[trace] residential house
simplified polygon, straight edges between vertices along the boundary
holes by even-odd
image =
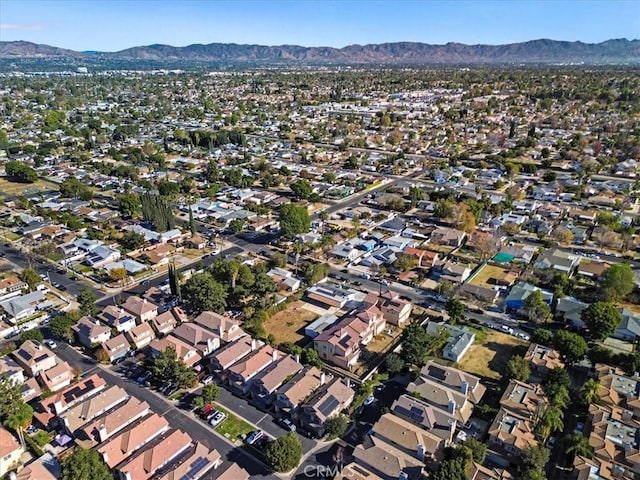
[[[491,468],[481,465],[473,461],[467,472],[467,480],[513,480],[513,476],[506,470],[493,467]]]
[[[109,305],[103,309],[99,318],[111,327],[116,329],[119,332],[129,332],[136,324],[136,319],[129,313],[123,309],[113,305]]]
[[[624,308],[619,308],[620,312],[622,316],[622,320],[614,332],[611,337],[625,341],[634,342],[640,335],[640,316],[628,309]]]
[[[0,357],[0,376],[6,375],[7,380],[11,381],[15,385],[24,383],[25,379],[24,374],[24,369],[14,360],[10,356],[5,355],[5,356]]]
[[[282,291],[293,292],[297,291],[301,285],[301,281],[293,276],[293,273],[285,269],[275,267],[267,272],[267,275],[272,278],[276,286],[278,291]]]
[[[301,406],[299,410],[299,421],[302,426],[314,432],[319,436],[324,436],[324,431],[323,425],[326,419],[330,418],[338,414],[350,406],[355,396],[355,391],[349,384],[349,380],[344,380],[336,377],[323,388],[312,396],[311,399]]]
[[[520,246],[510,245],[508,246],[504,246],[494,258],[495,261],[503,263],[518,263],[529,264],[536,253],[536,249],[528,246]]]
[[[142,298],[135,296],[129,296],[122,306],[123,309],[135,317],[138,322],[150,321],[158,315],[158,306],[144,298]]]
[[[151,320],[151,324],[158,335],[166,335],[172,332],[175,328],[177,324],[177,318],[174,312],[175,308],[162,313],[156,317]]]
[[[143,322],[129,330],[126,335],[129,341],[134,344],[136,349],[141,349],[149,345],[152,340],[156,338],[156,335],[154,331],[149,322]]]
[[[196,348],[202,357],[209,355],[220,347],[220,337],[209,330],[197,324],[189,322],[186,322],[177,327],[173,332],[172,335],[179,338],[191,346]]]
[[[115,248],[100,245],[91,250],[88,254],[87,258],[84,263],[89,266],[95,269],[99,269],[110,263],[114,262],[120,259],[121,255],[120,251]]]
[[[521,452],[526,449],[537,445],[538,443],[534,433],[534,422],[528,417],[522,417],[502,407],[489,428],[488,435],[488,443],[492,448],[504,453],[507,459],[512,463],[518,463]]]
[[[605,365],[597,365],[594,371],[594,375],[600,385],[598,394],[600,398],[601,404],[621,407],[632,412],[635,419],[640,419],[640,379],[625,375],[622,370]]]
[[[606,272],[611,265],[609,263],[591,260],[590,261],[586,261],[582,260],[579,264],[575,272],[579,275],[597,280]]]
[[[68,386],[72,381],[75,375],[74,375],[72,367],[66,362],[58,362],[55,366],[40,373],[38,379],[44,389],[52,392],[56,392]]]
[[[380,295],[376,304],[383,316],[386,322],[398,326],[404,325],[409,319],[414,305],[409,301],[401,299],[399,294],[390,290],[387,290]]]
[[[284,385],[277,389],[274,400],[272,403],[276,412],[286,414],[291,417],[293,416],[301,402],[326,383],[326,374],[315,367],[307,367],[296,374]]]
[[[312,322],[305,326],[305,336],[312,338],[316,337],[325,330],[336,323],[338,319],[338,317],[332,314],[325,314],[322,315]]]
[[[207,240],[201,236],[196,234],[197,235],[193,235],[188,239],[186,243],[187,247],[199,250],[201,250],[205,248],[207,244]]]
[[[479,285],[475,285],[467,282],[461,285],[458,291],[462,295],[466,295],[474,298],[481,302],[489,304],[495,303],[498,298],[500,294],[500,290],[496,288],[492,288]]]
[[[240,327],[240,323],[235,319],[221,315],[217,313],[209,311],[204,311],[193,320],[194,323],[209,330],[219,337],[225,344],[233,341],[241,336],[246,335],[245,331]]]
[[[219,466],[223,463],[222,457],[218,451],[214,449],[210,449],[201,442],[196,442],[187,452],[187,454],[182,456],[177,464],[172,465],[171,469],[162,475],[158,476],[156,480],[182,480],[186,479],[193,480],[199,480],[213,470],[217,470]],[[221,477],[216,476],[217,480]]]
[[[246,335],[238,338],[215,352],[209,357],[210,361],[210,370],[222,376],[226,375],[227,370],[246,356],[262,347],[265,343]]]
[[[285,381],[294,376],[303,369],[303,365],[299,362],[299,358],[289,355],[285,355],[276,362],[271,364],[252,379],[250,388],[251,402],[260,408],[265,409],[271,404],[275,397],[274,393]]]
[[[433,469],[437,468],[437,464],[444,459],[444,450],[447,444],[443,439],[422,428],[416,424],[390,413],[384,413],[373,426],[369,434],[373,435],[375,444],[380,445],[387,444],[420,461],[431,465]]]
[[[462,283],[471,275],[471,268],[456,263],[452,261],[447,260],[436,264],[432,272],[434,278],[439,281],[446,280],[457,284]]]
[[[372,440],[373,445],[370,444],[366,447],[361,444],[356,447],[353,453],[354,463],[365,468],[381,478],[388,479],[417,480],[422,477],[422,472],[424,468],[424,464],[414,456],[409,455],[394,447],[383,442],[377,442],[374,436]]]
[[[417,261],[417,268],[422,269],[430,269],[435,265],[438,260],[438,253],[427,250],[417,248],[413,247],[407,247],[403,253],[416,257]]]
[[[90,348],[97,344],[101,344],[107,341],[111,336],[111,330],[110,328],[87,316],[83,316],[72,328],[76,333],[79,341],[86,347]]]
[[[22,385],[21,394],[23,401],[28,402],[37,398],[42,393],[42,389],[35,378],[30,378],[25,381]]]
[[[428,334],[434,337],[440,336],[443,330],[447,331],[448,337],[445,345],[443,348],[443,357],[448,360],[455,362],[459,361],[474,343],[476,335],[464,327],[458,327],[444,323],[430,321],[427,326],[426,330]]]
[[[599,458],[588,458],[577,455],[574,460],[574,475],[572,478],[576,480],[599,480],[630,479],[635,478],[632,471],[627,471],[622,465],[613,463]]]
[[[153,445],[145,448],[142,452],[136,454],[126,460],[120,465],[115,468],[120,480],[149,480],[163,467],[167,465],[186,451],[192,445],[192,439],[188,434],[178,430],[174,430],[169,433],[165,434],[159,439],[155,439]]]
[[[61,422],[68,434],[74,435],[78,429],[90,422],[121,403],[125,402],[129,397],[126,391],[118,386],[113,386],[85,400],[68,409],[58,416]]]
[[[154,357],[168,348],[173,348],[176,352],[178,360],[179,359],[186,365],[190,367],[200,361],[202,357],[198,350],[195,347],[172,335],[161,338],[152,340],[149,346]]]
[[[0,427],[0,475],[3,476],[12,470],[22,465],[21,458],[22,454],[25,452],[24,448],[18,440],[7,430],[3,427]]]
[[[324,331],[314,338],[314,348],[318,353],[320,358],[344,369],[352,370],[357,362],[361,353],[360,346],[360,333],[349,325],[346,325],[342,322]]]
[[[536,268],[541,269],[552,268],[561,272],[571,275],[575,267],[579,264],[582,257],[579,255],[570,253],[559,249],[553,250],[546,250],[539,255],[534,264]]]
[[[516,414],[521,417],[531,419],[538,415],[541,406],[547,402],[544,392],[539,384],[530,384],[511,379],[500,400],[500,405],[507,410]]]
[[[0,302],[0,307],[7,315],[6,319],[10,324],[15,324],[21,320],[26,319],[36,314],[40,304],[42,304],[46,294],[39,290],[36,291],[22,295],[11,297]]]
[[[582,319],[582,313],[589,305],[573,297],[563,297],[557,299],[557,302],[555,312],[556,317],[563,320],[568,324],[576,328],[585,328],[586,326]]]
[[[481,384],[479,377],[450,366],[445,366],[433,361],[428,361],[420,372],[420,377],[429,380],[449,389],[462,392],[469,400],[474,405],[480,402],[486,391],[486,387]]]
[[[560,368],[564,369],[565,366],[558,351],[548,347],[534,343],[532,343],[524,356],[524,360],[528,362],[530,366],[531,374],[534,376],[545,378],[552,369],[556,368]]]
[[[337,285],[329,283],[318,283],[307,289],[306,294],[307,298],[314,301],[330,307],[341,308],[352,298],[352,293],[349,291],[342,288]]]
[[[248,472],[237,464],[233,462],[227,469],[216,474],[216,480],[249,480],[250,476]]]
[[[34,408],[34,416],[42,425],[47,426],[54,417],[61,414],[70,408],[92,396],[97,394],[106,388],[106,383],[103,378],[96,374],[92,374],[76,383],[55,394],[40,401]]]
[[[432,243],[446,246],[457,247],[461,246],[463,242],[466,237],[466,232],[452,228],[445,228],[439,227],[432,233],[429,241]]]
[[[589,413],[585,426],[585,431],[589,432],[589,443],[593,448],[593,458],[615,465],[614,470],[618,467],[618,477],[635,478],[640,474],[640,452],[637,440],[640,436],[640,423],[632,419],[632,413],[622,408],[613,406],[590,404]]]
[[[146,402],[142,401],[135,397],[130,397],[127,401],[105,415],[100,417],[83,427],[77,432],[76,443],[86,448],[93,448],[97,445],[106,441],[126,428],[150,413],[150,407]]]
[[[31,340],[26,340],[19,348],[13,352],[13,354],[17,362],[29,376],[35,376],[46,370],[54,367],[57,362],[57,358],[53,352],[38,342]]]
[[[252,379],[272,364],[277,362],[284,355],[269,345],[264,345],[246,356],[227,369],[229,389],[234,393],[240,395],[244,395],[248,394],[251,387]]]
[[[49,453],[24,466],[20,471],[16,472],[15,480],[58,480],[60,477],[60,465],[56,459]]]
[[[126,356],[130,351],[130,345],[126,335],[122,333],[102,343],[101,347],[105,352],[108,355],[109,361],[114,362]]]
[[[131,456],[133,453],[169,430],[169,425],[166,419],[155,412],[127,430],[111,438],[97,449],[103,460],[111,469]]]
[[[541,291],[544,300],[547,304],[551,304],[553,297],[552,293],[541,289],[531,284],[524,282],[520,282],[513,286],[505,300],[505,305],[508,310],[518,311],[524,307],[526,298],[535,291]]]
[[[28,287],[27,283],[22,281],[18,276],[14,274],[10,274],[4,278],[0,279],[0,298],[5,298],[12,295],[17,295],[24,289]]]
[[[444,441],[445,445],[449,445],[453,441],[456,428],[458,424],[455,416],[422,400],[407,394],[403,394],[392,404],[391,411],[395,415],[418,425],[425,430]]]

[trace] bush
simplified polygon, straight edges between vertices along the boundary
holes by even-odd
[[[32,436],[33,441],[38,445],[41,447],[43,447],[50,442],[51,442],[52,438],[50,434],[45,431],[41,430],[40,430]]]
[[[295,432],[290,432],[278,438],[274,442],[270,444],[266,452],[266,458],[271,467],[278,472],[287,472],[297,467],[302,457],[302,445],[298,436]]]
[[[342,414],[340,414],[326,420],[324,424],[324,429],[327,436],[327,440],[332,440],[343,435],[348,427],[350,421],[348,417]]]

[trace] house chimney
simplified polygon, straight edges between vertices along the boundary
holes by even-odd
[[[278,360],[278,351],[277,349],[273,349],[272,352],[272,361],[275,362]]]
[[[456,408],[456,404],[455,400],[449,400],[448,405],[448,412],[452,414],[455,414]]]
[[[257,347],[257,343],[255,337],[253,340],[252,338],[251,345],[251,351],[255,351],[256,347]]]
[[[104,451],[100,453],[102,453],[102,456],[104,463],[108,464],[109,460],[107,452]]]
[[[320,377],[320,385],[324,385],[326,382],[326,375],[324,371],[322,371]]]
[[[59,401],[57,401],[53,403],[53,408],[56,414],[58,414],[62,413],[63,409],[62,403]]]
[[[462,381],[461,384],[461,391],[466,397],[467,393],[468,395],[469,385],[467,381]]]
[[[422,444],[418,444],[417,447],[417,458],[422,461],[424,461],[425,455],[425,448]]]
[[[102,442],[106,441],[109,437],[107,430],[104,424],[101,424],[98,429],[98,434],[100,441],[101,442]]]
[[[296,354],[294,358],[296,363],[300,364],[298,363],[300,363],[300,358],[299,354]]]

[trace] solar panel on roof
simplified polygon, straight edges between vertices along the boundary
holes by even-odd
[[[395,412],[400,415],[405,416],[409,418],[411,417],[411,411],[405,407],[400,405],[397,405],[395,408]]]
[[[335,397],[332,396],[328,398],[319,406],[319,410],[323,415],[327,416],[334,411],[337,406],[338,406],[339,402]]]
[[[429,375],[440,380],[445,380],[446,376],[446,372],[443,369],[435,367],[436,366],[431,366],[429,370]]]

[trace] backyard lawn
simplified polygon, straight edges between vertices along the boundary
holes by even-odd
[[[255,428],[216,403],[214,408],[226,414],[227,418],[222,423],[216,427],[216,431],[224,436],[233,442],[237,441],[242,441],[247,435],[255,430]]]
[[[484,287],[493,288],[495,285],[495,279],[502,279],[506,277],[510,270],[505,268],[500,267],[493,265],[487,264],[482,268],[480,269],[469,283],[473,285]]]
[[[265,331],[275,337],[277,343],[282,343],[287,342],[296,343],[304,339],[304,327],[309,323],[316,319],[318,315],[304,308],[302,301],[295,301],[288,305],[286,309],[273,315],[269,320],[264,323]]]
[[[527,342],[508,334],[491,330],[487,330],[485,338],[478,338],[479,341],[471,347],[458,364],[459,368],[470,373],[483,377],[496,380],[500,379],[504,374],[506,365],[510,358],[515,355],[523,355],[526,351]]]
[[[56,184],[43,179],[39,179],[33,183],[27,183],[11,182],[4,178],[0,178],[0,191],[4,197],[14,197],[18,195],[30,195],[41,191],[54,190],[58,191],[59,186]]]

